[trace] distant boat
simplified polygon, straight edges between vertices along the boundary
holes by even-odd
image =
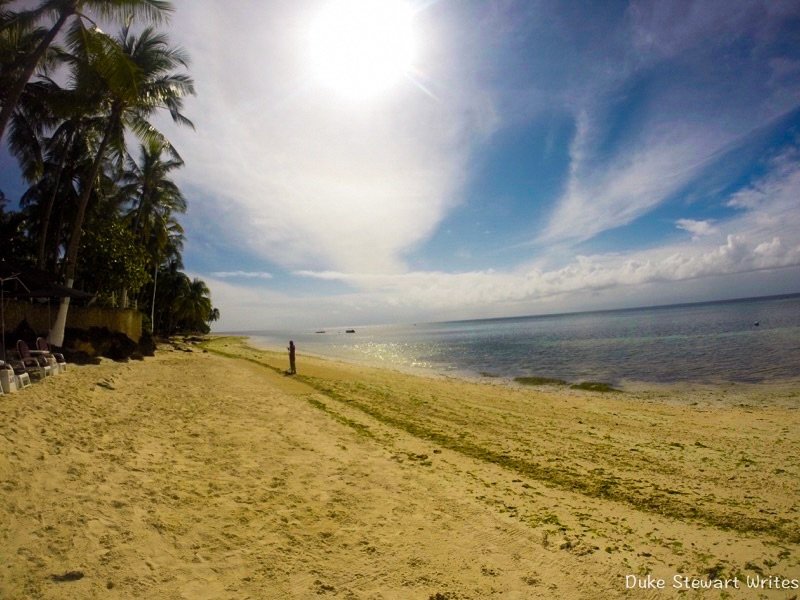
[[[347,333],[355,333],[355,329],[348,329],[344,332]]]
[[[319,330],[314,333],[321,334],[327,333],[323,330]]]

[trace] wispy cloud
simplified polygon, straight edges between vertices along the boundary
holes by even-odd
[[[211,275],[218,278],[227,279],[235,278],[256,279],[272,279],[273,275],[269,272],[253,271],[225,271],[223,272],[213,272]]]
[[[791,206],[793,203],[797,208],[798,202],[797,194],[800,189],[800,146],[788,148],[770,160],[768,166],[769,170],[767,175],[754,183],[734,193],[725,203],[729,207],[754,212],[761,210],[766,210],[778,204]],[[795,141],[800,145],[800,138]]]
[[[709,276],[750,273],[763,270],[800,266],[800,244],[790,244],[777,237],[767,240],[750,240],[742,236],[729,235],[723,245],[691,251],[685,248],[662,250],[655,254],[579,256],[567,266],[554,271],[525,270],[508,273],[482,271],[461,273],[415,272],[398,275],[383,275],[328,272],[301,272],[303,276],[346,282],[361,289],[384,294],[387,303],[399,305],[412,305],[430,310],[446,308],[455,309],[471,306],[492,306],[500,303],[534,301],[567,294],[583,293],[660,282],[679,282]]]
[[[547,225],[539,237],[540,244],[565,241],[580,242],[591,238],[604,231],[625,225],[653,209],[693,179],[712,157],[724,147],[725,139],[719,135],[678,132],[653,131],[648,138],[639,142],[635,148],[629,148],[609,164],[594,165],[588,154],[584,137],[589,136],[588,126],[579,128],[573,146],[581,149],[573,152],[571,172],[566,193],[557,204]]]
[[[800,281],[800,212],[796,193],[800,186],[800,162],[792,162],[793,149],[772,161],[780,166],[732,197],[741,209],[730,218],[709,223],[698,221],[684,224],[707,232],[706,226],[715,228],[717,235],[703,235],[690,242],[674,243],[642,251],[578,256],[559,268],[547,268],[536,262],[511,270],[484,270],[454,273],[442,271],[416,271],[401,273],[365,273],[328,270],[298,270],[294,274],[299,277],[344,283],[352,290],[348,293],[324,296],[294,295],[237,286],[221,279],[211,280],[215,304],[223,309],[223,329],[246,328],[246,315],[261,311],[274,316],[274,323],[294,322],[312,325],[366,321],[377,322],[513,314],[526,314],[586,307],[594,294],[601,293],[620,302],[637,298],[639,303],[658,303],[682,297],[642,296],[638,291],[655,285],[668,294],[691,286],[691,281],[702,281],[702,288],[714,299],[748,292],[733,291],[727,276],[734,276],[741,281],[763,281],[758,277],[771,272],[783,272],[784,290],[796,291]]]
[[[237,327],[261,313],[279,322],[314,319],[315,315],[370,320],[447,314],[472,307],[485,314],[532,312],[549,299],[574,299],[574,307],[591,294],[617,289],[622,296],[645,286],[738,274],[743,276],[800,266],[797,157],[788,153],[764,165],[764,177],[728,198],[716,198],[718,211],[696,211],[708,198],[694,188],[712,168],[714,195],[721,195],[736,177],[720,157],[749,143],[749,136],[798,104],[798,59],[782,56],[777,32],[798,6],[792,2],[674,3],[634,0],[622,16],[617,9],[589,7],[574,10],[561,2],[424,3],[416,18],[424,36],[417,71],[429,94],[407,80],[383,98],[359,105],[326,92],[309,78],[304,51],[307,26],[323,1],[218,3],[178,1],[177,38],[191,51],[199,95],[187,108],[199,131],[169,133],[188,162],[182,181],[193,201],[189,226],[215,259],[210,281],[226,327]],[[436,246],[445,256],[420,256],[418,264],[443,265],[437,272],[409,267],[446,218],[478,192],[490,198],[503,193],[503,180],[476,191],[472,159],[482,151],[491,154],[503,126],[526,132],[534,117],[549,111],[572,114],[575,135],[567,146],[523,149],[565,158],[552,168],[564,177],[553,197],[535,196],[545,218],[531,225],[526,237],[492,269],[448,272],[457,247],[462,258],[479,254],[476,238]],[[675,202],[674,225],[692,235],[651,240],[649,250],[575,254],[576,245],[641,218],[667,202]],[[268,273],[235,270],[253,264],[308,280],[340,282],[340,287],[280,277],[280,284],[304,293],[280,293]],[[248,261],[223,261],[219,250],[248,254]],[[511,217],[531,198],[511,198]],[[748,53],[726,51],[746,41]]]
[[[495,120],[490,93],[475,86],[470,77],[459,77],[460,61],[445,46],[437,64],[426,64],[419,68],[447,71],[449,87],[440,86],[434,99],[409,81],[399,84],[391,93],[362,105],[333,95],[310,78],[305,39],[312,14],[323,4],[317,0],[287,3],[194,3],[185,5],[187,27],[177,32],[194,57],[193,72],[200,93],[190,106],[198,133],[176,132],[176,142],[187,161],[183,182],[195,192],[192,219],[214,225],[220,237],[235,238],[242,249],[286,267],[322,266],[357,271],[403,271],[403,253],[431,235],[448,210],[458,202],[473,141],[490,133]],[[417,13],[418,26],[431,29],[424,10]]]
[[[695,240],[703,236],[713,235],[718,233],[718,229],[713,226],[713,221],[709,220],[680,219],[676,221],[676,227],[692,234]]]
[[[693,244],[671,244],[640,252],[579,256],[559,269],[521,268],[506,272],[490,270],[459,273],[431,272],[415,272],[398,275],[357,274],[328,271],[299,271],[298,275],[326,280],[343,281],[361,290],[384,293],[387,302],[398,304],[409,303],[428,308],[436,308],[478,305],[488,306],[504,302],[534,301],[551,297],[660,282],[679,282],[705,277],[747,273],[800,266],[800,212],[798,208],[797,191],[800,187],[800,163],[789,162],[795,151],[791,150],[775,160],[784,167],[770,173],[736,196],[740,199],[747,195],[758,195],[758,202],[748,202],[748,208],[728,220],[714,223],[685,219],[678,222],[696,237]],[[711,234],[723,234],[723,243],[712,242]]]
[[[781,47],[775,41],[790,14],[800,15],[796,3],[747,2],[669,3],[641,0],[629,4],[627,19],[631,42],[606,62],[607,70],[586,71],[586,79],[572,89],[569,96],[576,126],[571,148],[569,178],[538,239],[541,244],[582,242],[608,230],[629,224],[671,199],[723,153],[747,141],[752,133],[798,106],[795,61],[783,57]],[[734,62],[724,58],[738,42],[747,42],[752,50]],[[627,112],[632,114],[631,121],[624,124]]]

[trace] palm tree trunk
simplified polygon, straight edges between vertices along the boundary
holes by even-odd
[[[59,269],[58,258],[60,242],[59,235],[63,228],[65,209],[63,205],[58,212],[53,235],[49,247],[46,251],[46,264],[48,265],[45,270],[49,270],[54,273],[59,273],[63,269]]]
[[[84,217],[93,188],[95,182],[101,168],[107,146],[108,147],[119,111],[119,107],[113,107],[110,118],[94,160],[78,203],[78,208],[73,225],[69,243],[66,254],[66,265],[65,276],[67,280],[74,279]]]
[[[0,140],[2,139],[5,129],[16,106],[22,92],[35,71],[46,51],[68,18],[76,12],[76,1],[74,0],[66,6],[56,22],[40,42],[36,49],[27,59],[23,71],[7,92],[6,100],[0,112]]]
[[[155,308],[156,294],[158,270],[158,262],[157,260],[154,269],[154,276],[153,291],[151,307],[151,334],[153,334],[155,330]]]
[[[112,110],[110,118],[80,197],[66,254],[65,283],[66,287],[71,288],[74,282],[75,273],[84,217],[91,193],[102,164],[105,152],[111,137],[116,119],[119,114],[119,107],[115,106]],[[70,301],[70,297],[63,297],[61,301],[55,323],[48,336],[50,343],[60,347],[63,343],[65,325]]]

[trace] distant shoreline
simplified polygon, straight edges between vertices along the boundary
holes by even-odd
[[[372,326],[359,327],[349,334],[343,329],[326,329],[326,334],[308,331],[257,331],[237,332],[261,347],[281,351],[291,338],[301,352],[348,362],[393,368],[415,373],[433,373],[467,379],[496,378],[509,382],[519,379],[558,379],[571,385],[592,382],[627,388],[678,384],[701,385],[789,384],[800,380],[800,348],[795,341],[800,335],[800,293],[756,299],[632,309],[555,316],[444,322],[432,324]]]
[[[692,393],[709,394],[732,392],[736,398],[739,393],[754,394],[767,404],[780,403],[784,396],[800,389],[800,377],[777,380],[757,382],[741,382],[722,380],[715,382],[688,382],[684,381],[664,382],[657,382],[628,379],[617,382],[600,382],[608,383],[622,392],[641,393],[653,393],[663,397],[664,401],[676,401],[670,394],[676,394],[679,398]],[[302,347],[298,347],[298,364],[302,364],[303,357],[346,365],[385,370],[402,374],[437,379],[452,379],[469,383],[480,383],[507,387],[558,392],[580,382],[566,381],[566,385],[545,383],[529,385],[514,381],[514,377],[508,377],[468,372],[439,370],[428,367],[415,367],[385,362],[372,361],[306,351]],[[245,345],[259,351],[264,351],[279,355],[285,355],[287,350],[276,345],[261,344],[251,338],[259,336],[213,334],[209,337],[239,339]],[[720,399],[717,403],[728,403]],[[776,394],[777,398],[770,399]]]

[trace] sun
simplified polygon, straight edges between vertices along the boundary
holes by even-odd
[[[311,65],[317,80],[337,93],[355,99],[374,96],[386,90],[403,78],[410,70],[414,56],[414,40],[412,22],[413,13],[408,5],[398,0],[334,0],[325,6],[315,19],[310,29],[309,42]]]

